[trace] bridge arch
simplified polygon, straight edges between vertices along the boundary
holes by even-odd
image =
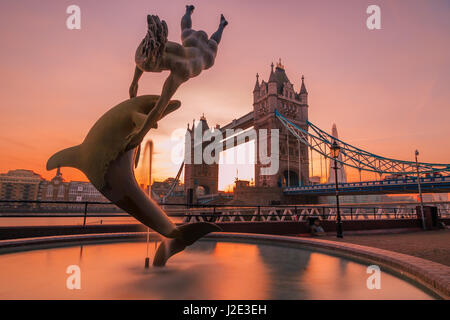
[[[297,172],[293,170],[284,170],[281,176],[281,183],[282,187],[293,186],[299,186],[299,177]]]
[[[197,187],[196,185],[195,193],[197,197],[200,196],[206,195],[210,194],[210,188],[208,186],[204,185],[198,185]]]

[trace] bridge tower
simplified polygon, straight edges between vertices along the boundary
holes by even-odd
[[[270,129],[280,129],[280,141],[279,170],[277,174],[271,175],[261,175],[260,172],[263,165],[258,157],[255,167],[255,182],[256,186],[265,187],[276,187],[304,185],[309,184],[309,163],[308,148],[293,137],[274,115],[275,109],[290,121],[304,129],[308,130],[306,122],[308,118],[308,93],[305,85],[303,75],[301,86],[299,93],[295,91],[293,85],[288,78],[284,67],[280,60],[274,69],[274,64],[271,65],[271,70],[268,82],[263,81],[260,83],[258,73],[253,93],[254,128],[258,132],[259,129],[268,129],[267,155],[271,155],[270,145]],[[259,142],[255,147],[259,156]]]
[[[203,143],[201,146],[195,146],[194,139],[197,135],[197,141],[201,141],[199,135],[203,136],[204,131],[209,130],[208,122],[203,114],[196,126],[194,121],[191,128],[187,128],[185,143],[185,160],[190,159],[190,161],[186,161],[185,168],[184,182],[186,199],[188,204],[196,203],[198,195],[217,194],[218,192],[218,181],[219,165],[218,163],[208,164],[204,163],[203,156],[195,162],[195,148],[198,148],[197,153],[203,154],[203,149],[207,146],[208,142]]]
[[[341,163],[337,162],[337,172],[338,182],[343,183],[347,182],[347,178],[345,168]],[[329,166],[328,173],[329,171],[328,183],[332,183],[333,185],[335,182],[334,163],[335,162],[331,161],[329,162]],[[333,124],[332,128],[332,132],[331,134],[334,138],[339,139],[336,124]],[[342,161],[342,153],[340,153],[338,157],[338,160]]]

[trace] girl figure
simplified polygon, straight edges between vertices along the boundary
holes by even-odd
[[[135,57],[136,65],[134,77],[129,90],[130,98],[136,97],[138,88],[138,82],[144,71],[149,72],[160,72],[165,70],[169,70],[170,74],[164,83],[161,95],[156,103],[155,107],[144,122],[142,126],[136,130],[127,137],[128,146],[127,149],[131,149],[139,145],[150,128],[157,128],[156,123],[164,113],[170,100],[180,85],[189,79],[199,75],[202,71],[211,67],[214,63],[223,30],[228,23],[222,14],[218,29],[209,39],[204,31],[197,31],[192,29],[192,23],[191,16],[194,10],[194,5],[187,5],[185,14],[181,20],[181,35],[182,45],[167,40],[168,29],[165,21],[161,21],[157,16],[147,15],[148,31],[146,36],[142,41],[137,50]]]

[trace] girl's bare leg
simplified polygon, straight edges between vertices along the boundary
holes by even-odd
[[[195,8],[193,5],[187,5],[186,8],[186,12],[181,21],[181,30],[190,29],[192,28],[192,23],[191,16]]]
[[[131,85],[129,91],[130,98],[132,98],[136,97],[138,89],[138,82],[143,73],[143,71],[136,66],[135,71],[134,77]]]
[[[222,33],[225,27],[228,23],[222,13],[221,17],[220,22],[218,29],[211,37],[211,39],[215,40],[217,43],[218,44],[219,44],[222,36]]]

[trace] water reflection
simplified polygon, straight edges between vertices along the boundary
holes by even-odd
[[[264,244],[208,241],[200,241],[181,254],[174,256],[169,262],[166,268],[154,268],[144,269],[144,261],[146,254],[146,243],[86,244],[82,246],[54,248],[0,255],[0,299],[260,299],[426,299],[430,297],[412,285],[389,274],[382,272],[381,290],[368,290],[366,286],[367,277],[366,266],[348,260],[300,249]],[[81,273],[81,290],[68,290],[65,285],[68,275],[66,271],[68,265],[80,265]],[[150,256],[154,255],[154,247],[149,245]]]
[[[303,274],[307,268],[309,261],[311,252],[306,250],[281,248],[279,246],[263,245],[259,245],[258,247],[262,260],[267,267],[268,275],[270,282],[270,288],[269,290],[272,294],[271,299],[307,299],[307,292],[297,289],[298,284],[295,279],[301,279]]]
[[[212,253],[216,250],[217,242],[215,241],[209,241],[205,240],[200,242],[194,246],[187,247],[185,250],[185,252],[202,252],[206,254],[208,254]]]

